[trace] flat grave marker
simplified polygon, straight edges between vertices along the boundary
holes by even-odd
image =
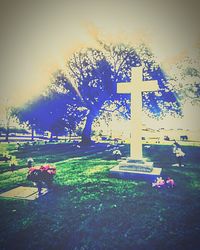
[[[46,188],[42,188],[42,194],[40,195],[38,195],[38,189],[35,187],[28,187],[20,186],[16,188],[15,188],[0,194],[0,197],[9,198],[21,199],[30,200],[34,200],[48,193],[48,190]]]

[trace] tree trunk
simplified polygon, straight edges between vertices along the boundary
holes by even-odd
[[[87,117],[86,121],[85,126],[82,133],[82,143],[85,144],[90,144],[92,142],[91,139],[92,124],[94,120],[94,118],[97,116],[92,112],[90,111]]]
[[[8,142],[9,140],[10,125],[11,114],[11,110],[8,106],[8,108],[6,108],[6,134],[5,141]]]
[[[6,132],[6,136],[5,141],[8,142],[9,140],[9,126],[7,126]]]
[[[50,137],[49,141],[53,141],[53,133],[52,131]]]
[[[71,141],[72,131],[70,128],[69,133],[69,141]]]
[[[31,130],[31,140],[34,141],[34,127],[32,125]]]

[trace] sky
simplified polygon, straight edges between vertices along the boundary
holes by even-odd
[[[188,51],[195,47],[200,46],[200,16],[199,14],[200,4],[198,0],[125,0],[104,0],[98,1],[86,0],[82,1],[78,0],[63,1],[59,0],[0,0],[1,5],[0,12],[0,29],[1,33],[0,52],[1,56],[0,73],[0,104],[2,108],[6,105],[21,105],[28,100],[37,96],[44,90],[50,82],[51,75],[57,68],[64,68],[67,58],[76,50],[82,47],[95,46],[95,38],[97,36],[106,40],[136,43],[143,41],[150,46],[160,65],[171,62],[179,55]],[[195,119],[200,113],[200,109],[197,107],[193,108],[189,103],[185,108],[185,120],[181,120],[181,126],[187,126],[186,121]],[[173,121],[168,118],[170,127]],[[193,127],[196,122],[190,122]]]

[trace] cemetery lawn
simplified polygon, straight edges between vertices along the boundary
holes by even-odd
[[[199,214],[200,208],[200,147],[183,146],[183,150],[186,154],[184,161],[185,166],[181,168],[171,166],[175,161],[171,146],[163,145],[153,145],[144,148],[144,156],[155,162],[155,167],[163,167],[162,175],[164,179],[169,176],[175,180],[177,186],[173,189],[155,189],[151,187],[151,182],[115,179],[109,177],[109,169],[118,164],[112,157],[112,152],[107,150],[107,144],[96,144],[92,146],[77,148],[70,144],[52,144],[27,146],[18,150],[15,144],[0,144],[0,153],[6,150],[12,155],[17,157],[19,165],[13,173],[8,164],[0,160],[0,187],[2,192],[21,185],[29,186],[33,184],[26,180],[27,169],[25,165],[28,157],[33,157],[37,165],[47,162],[55,164],[57,172],[54,182],[54,190],[47,195],[33,201],[0,198],[0,249],[12,250],[16,249],[25,250],[38,250],[99,249],[180,249],[199,249],[200,239],[200,218]],[[129,152],[128,144],[120,148],[124,156],[128,156]]]

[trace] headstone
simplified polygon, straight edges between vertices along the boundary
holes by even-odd
[[[129,178],[135,177],[135,175],[141,176],[142,178],[146,175],[155,178],[155,176],[159,176],[161,172],[161,168],[154,169],[153,162],[148,162],[143,158],[142,145],[142,92],[149,92],[158,91],[159,87],[156,81],[143,81],[143,67],[136,67],[132,69],[132,73],[131,82],[119,83],[117,87],[117,92],[123,94],[131,94],[131,116],[130,125],[131,129],[130,148],[130,157],[124,161],[123,161],[117,166],[110,170],[111,175],[122,177]]]
[[[28,187],[20,186],[18,187],[13,189],[6,192],[0,194],[0,197],[10,198],[21,199],[30,200],[34,200],[48,193],[48,190],[46,188],[42,188],[42,190],[41,195],[38,195],[38,189],[34,187]]]

